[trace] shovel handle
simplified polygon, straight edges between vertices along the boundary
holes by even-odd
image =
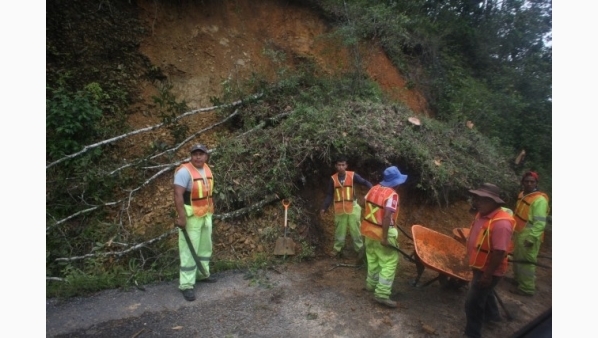
[[[290,204],[290,200],[284,199],[283,198],[282,203],[285,209],[284,220],[284,226],[286,230],[287,224],[287,210]]]

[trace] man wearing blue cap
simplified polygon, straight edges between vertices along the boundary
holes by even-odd
[[[399,252],[389,246],[398,247],[398,232],[395,225],[399,214],[399,195],[396,188],[407,180],[407,175],[403,175],[395,165],[385,169],[383,176],[383,181],[371,188],[365,197],[365,213],[361,225],[361,233],[365,238],[366,253],[368,270],[366,280],[366,290],[374,293],[374,299],[379,303],[392,308],[397,308],[397,302],[390,299],[391,291],[399,258]]]

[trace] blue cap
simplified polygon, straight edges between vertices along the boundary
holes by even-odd
[[[380,182],[380,185],[387,187],[394,187],[399,185],[405,182],[408,176],[409,175],[403,175],[396,166],[392,166],[387,168],[386,168],[383,174],[383,180],[384,181]]]

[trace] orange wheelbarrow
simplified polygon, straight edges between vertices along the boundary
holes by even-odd
[[[418,273],[413,285],[416,286],[425,268],[438,272],[438,276],[421,286],[426,286],[437,280],[444,286],[448,286],[456,288],[465,285],[471,281],[473,276],[471,269],[468,265],[466,259],[466,247],[453,238],[430,229],[424,227],[420,225],[412,225],[412,230],[415,252],[418,261],[417,265]]]
[[[417,272],[417,276],[410,284],[417,287],[425,269],[427,268],[438,272],[438,276],[425,283],[420,287],[426,286],[436,281],[445,287],[456,288],[466,285],[472,280],[473,275],[471,270],[466,261],[466,250],[465,246],[455,239],[451,237],[419,225],[413,225],[411,228],[415,251],[409,255],[397,248],[396,249],[412,262],[416,264]]]
[[[465,241],[462,242],[457,239],[437,232],[419,225],[412,225],[412,230],[415,252],[413,256],[416,263],[418,274],[412,285],[416,287],[425,268],[428,268],[438,272],[438,276],[422,285],[426,286],[437,280],[445,287],[457,289],[469,283],[473,278],[473,274],[467,262]],[[495,289],[493,293],[509,321],[513,318],[505,306]],[[469,235],[468,231],[464,233],[466,229],[461,229],[455,233],[460,239],[464,239]]]

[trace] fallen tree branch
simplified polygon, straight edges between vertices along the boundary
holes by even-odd
[[[65,156],[47,165],[46,168],[47,169],[68,159],[76,157],[90,150],[106,144],[108,144],[124,138],[144,132],[153,130],[158,128],[164,125],[164,123],[161,123],[145,128],[140,129],[105,140],[89,145],[83,147],[83,149],[78,152]],[[201,112],[209,111],[217,109],[222,108],[230,107],[238,105],[244,102],[244,100],[239,100],[232,103],[218,106],[207,107],[194,110],[185,113],[172,120],[176,121],[184,117],[192,115]],[[254,99],[258,98],[263,94],[256,94],[249,97]]]
[[[127,205],[127,209],[130,205],[133,193],[139,190],[164,173],[172,169],[178,165],[179,164],[175,163],[168,167],[161,170],[142,183],[141,185],[134,189],[129,192],[129,197]]]
[[[184,140],[175,147],[166,150],[162,152],[149,157],[150,160],[159,157],[168,153],[173,153],[180,149],[182,146],[200,134],[216,127],[222,124],[238,114],[238,110],[234,110],[236,111],[224,119],[218,122],[195,133]],[[131,166],[141,162],[140,160],[135,163],[131,163],[124,166],[118,168],[109,173],[110,176],[117,172]],[[162,167],[165,165],[160,165],[153,167],[146,167],[143,169]],[[211,149],[208,153],[212,153],[215,149]],[[190,159],[188,158],[182,161],[187,161]]]
[[[247,213],[253,210],[258,209],[269,203],[273,202],[275,200],[280,199],[278,195],[274,194],[266,196],[262,201],[247,207],[231,212],[223,214],[218,214],[213,216],[214,219],[224,220],[227,219],[238,217]]]
[[[81,260],[94,257],[102,257],[115,256],[119,257],[136,250],[163,239],[176,232],[178,228],[173,228],[159,236],[148,241],[133,245],[127,249],[122,251],[92,253],[81,256],[57,258],[54,260],[65,262]],[[275,200],[280,199],[275,193],[267,196],[261,201],[250,206],[229,213],[221,214],[215,214],[212,218],[222,220],[241,216],[251,211],[259,208]]]
[[[152,181],[161,175],[175,168],[182,163],[189,160],[189,158],[165,165],[154,166],[150,168],[164,168],[144,182],[138,187],[134,189],[130,192],[127,204],[127,209],[130,205],[131,199],[134,192],[149,184]],[[106,203],[102,205],[95,206],[78,212],[67,217],[46,228],[46,232],[52,228],[66,221],[82,214],[90,212],[104,206],[110,206],[121,202],[124,200],[118,200],[120,201]],[[239,211],[239,210],[222,215],[216,215],[213,217],[225,217],[221,219],[234,218]],[[225,119],[216,124],[202,130],[211,129],[217,125],[223,123],[238,113],[237,110]],[[276,120],[291,113],[282,113],[270,119]],[[259,206],[252,206],[247,208],[258,208],[274,200],[272,199],[264,203]],[[242,136],[258,128],[259,126],[258,126],[241,135]],[[183,144],[179,144],[179,147]],[[215,149],[212,149],[211,153]],[[187,139],[193,138],[191,137]]]
[[[115,256],[119,257],[126,254],[130,252],[141,248],[158,241],[169,236],[177,231],[177,228],[174,228],[159,236],[148,241],[144,242],[134,245],[127,249],[122,251],[114,252],[108,252],[92,253],[81,256],[70,257],[60,258],[56,258],[55,261],[57,262],[61,261],[66,262],[80,260],[93,257],[102,257]]]
[[[63,219],[58,221],[52,225],[47,227],[46,230],[47,231],[54,227],[71,219],[82,214],[84,214],[95,210],[101,207],[114,205],[119,203],[123,201],[121,200],[113,202],[108,202],[101,205],[99,205],[83,210],[82,210]]]

